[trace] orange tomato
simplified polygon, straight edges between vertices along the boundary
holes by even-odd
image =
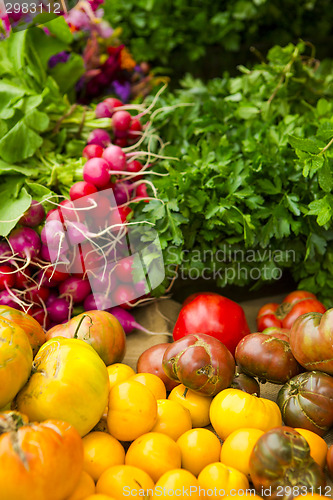
[[[219,439],[214,433],[207,429],[197,428],[185,432],[177,441],[181,451],[182,468],[186,469],[196,476],[200,473],[202,469],[210,463],[218,461],[220,456],[221,446]]]
[[[108,495],[100,494],[92,494],[94,495],[89,495],[89,496],[84,498],[84,500],[116,500],[115,498]]]
[[[17,394],[27,381],[31,372],[33,356],[32,349],[27,336],[24,330],[13,322],[0,317],[0,335],[1,339],[0,348],[0,408],[5,407]]]
[[[155,482],[167,471],[181,467],[181,452],[179,447],[172,438],[164,434],[154,432],[150,432],[139,437],[131,444],[127,452],[125,460],[126,465],[130,465],[139,467],[146,472],[153,480]]]
[[[154,482],[146,472],[136,467],[128,465],[121,465],[108,468],[101,476],[96,485],[96,492],[109,495],[118,500],[123,500],[126,496],[131,498],[136,497],[143,497],[148,492],[153,490],[154,486]]]
[[[155,486],[154,496],[151,498],[171,498],[169,497],[178,498],[188,498],[191,500],[200,500],[199,491],[199,484],[197,478],[192,474],[190,472],[183,469],[174,469],[164,474],[157,482]]]
[[[84,460],[83,468],[93,479],[96,482],[104,471],[111,466],[124,464],[125,460],[125,450],[119,441],[109,434],[102,432],[91,432],[83,438]]]
[[[217,500],[229,493],[232,496],[237,494],[246,496],[245,492],[249,487],[249,483],[247,477],[242,473],[237,470],[218,462],[207,465],[198,476],[198,482],[200,487],[207,492],[208,497],[213,500]],[[208,494],[212,491],[212,495]]]
[[[0,305],[0,316],[8,320],[12,321],[18,326],[22,328],[25,332],[27,336],[31,346],[34,356],[35,356],[42,344],[45,342],[46,338],[44,331],[42,327],[33,317],[28,314],[5,305]]]
[[[321,495],[316,493],[308,493],[304,495],[300,495],[293,498],[296,498],[308,500],[325,500],[329,497],[325,496],[325,487],[323,490],[323,495]],[[331,488],[329,487],[328,487],[327,488]],[[329,491],[328,489],[326,490]],[[300,488],[301,490],[301,487]]]
[[[322,467],[324,468],[326,462],[326,458],[328,449],[328,447],[324,439],[315,433],[309,430],[301,428],[296,428],[294,429],[305,438],[308,443],[310,447],[310,454],[315,461]]]
[[[91,495],[95,493],[95,484],[93,479],[88,473],[83,470],[79,479],[79,481],[74,491],[66,500],[81,500],[86,499],[87,495]]]
[[[220,460],[223,464],[234,468],[246,475],[249,476],[249,461],[252,450],[257,441],[265,432],[261,430],[252,428],[244,428],[233,431],[225,440],[222,445]]]
[[[167,435],[176,441],[182,434],[192,428],[192,424],[191,415],[188,409],[181,405],[179,402],[166,399],[159,399],[157,402],[157,420],[151,432],[159,432]]]
[[[144,385],[150,389],[154,395],[156,399],[166,399],[166,388],[162,380],[157,376],[153,374],[149,373],[139,373],[132,376],[129,380],[134,380]]]
[[[109,433],[121,441],[132,441],[144,434],[150,431],[155,424],[157,419],[157,403],[155,397],[149,389],[139,382],[127,380],[113,387],[109,395],[109,408],[107,418],[107,422]]]
[[[0,500],[57,500],[68,497],[74,490],[79,480],[83,463],[83,450],[82,441],[78,432],[70,424],[52,419],[41,423],[27,423],[26,417],[16,412],[8,412],[0,415],[0,426],[1,430],[0,441]]]
[[[135,375],[135,371],[129,366],[125,364],[121,363],[114,363],[114,364],[107,366],[108,375],[109,375],[110,390],[117,384],[123,382],[132,376]]]
[[[168,399],[180,403],[183,407],[188,409],[191,415],[192,425],[194,427],[205,427],[210,424],[209,411],[210,405],[213,398],[205,396],[190,390],[185,387],[184,385],[180,384],[173,389],[169,395]]]

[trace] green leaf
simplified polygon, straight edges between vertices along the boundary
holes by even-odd
[[[320,187],[326,192],[330,192],[333,188],[333,178],[332,173],[330,169],[329,163],[326,161],[325,162],[320,170],[319,169],[318,175],[318,179]]]
[[[10,118],[14,115],[15,111],[14,104],[19,101],[19,99],[27,93],[26,89],[14,83],[7,80],[2,80],[0,83],[0,118],[6,119]]]
[[[16,33],[12,32],[8,40],[8,52],[11,63],[15,71],[18,72],[24,68],[25,64],[25,58],[27,30],[17,31]]]
[[[236,112],[236,115],[240,118],[244,119],[245,120],[250,119],[256,116],[259,112],[259,111],[257,108],[249,106],[242,106],[244,107],[239,107]]]
[[[17,222],[23,214],[29,207],[32,199],[25,188],[21,187],[24,181],[24,176],[8,176],[5,181],[0,183],[0,198],[2,202],[0,206],[0,236],[7,236],[14,227],[16,226]]]
[[[23,119],[18,122],[0,141],[0,155],[7,163],[16,163],[32,156],[36,151],[42,145],[43,141],[39,135],[27,126]]]
[[[25,123],[32,129],[38,132],[42,132],[46,130],[48,127],[50,121],[48,116],[47,114],[37,110],[38,109],[33,109],[27,113],[24,118]]]
[[[65,94],[71,90],[75,85],[85,71],[83,59],[80,55],[72,53],[70,57],[66,63],[60,63],[50,70],[50,73],[56,81],[59,87],[61,93]]]
[[[305,152],[316,154],[320,152],[320,148],[318,144],[311,140],[298,137],[292,135],[288,135],[288,140],[289,144],[295,148]]]

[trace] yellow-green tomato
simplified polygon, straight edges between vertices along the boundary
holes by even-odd
[[[0,408],[4,407],[12,400],[27,381],[31,371],[33,355],[29,340],[24,330],[13,322],[0,317]]]
[[[42,421],[48,419],[56,419],[66,421],[75,427],[82,437],[87,433],[99,422],[107,404],[109,388],[108,373],[104,363],[94,349],[83,340],[58,337],[48,341],[41,347],[34,360],[32,375],[27,383],[17,396],[17,409],[28,416],[30,421]]]

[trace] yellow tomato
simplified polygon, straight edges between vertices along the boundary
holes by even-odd
[[[114,363],[116,364],[109,365],[107,368],[108,374],[109,376],[110,390],[117,384],[123,382],[132,376],[135,375],[135,371],[129,366],[125,364],[121,363]]]
[[[255,494],[254,495],[251,489],[251,493],[249,492],[246,496],[245,492],[244,494],[228,495],[224,496],[223,499],[224,500],[233,500],[231,499],[238,500],[245,500],[248,498],[250,498],[252,500],[262,500],[262,497],[259,496]],[[302,498],[304,498],[303,496]]]
[[[328,447],[324,439],[315,433],[309,430],[301,428],[296,428],[294,429],[305,438],[308,443],[310,447],[310,454],[315,461],[322,467],[324,468],[326,462],[326,458],[328,449]]]
[[[156,399],[166,399],[166,388],[163,382],[159,377],[154,374],[148,373],[139,373],[132,376],[129,380],[134,380],[144,385],[150,389],[154,395]]]
[[[225,440],[222,445],[220,460],[223,464],[234,468],[246,475],[249,476],[249,459],[253,448],[257,441],[265,432],[261,430],[252,428],[244,428],[233,431]]]
[[[188,471],[181,469],[174,469],[164,474],[157,482],[155,486],[154,496],[151,498],[169,498],[171,497],[179,499],[187,498],[191,500],[200,500],[199,491],[199,484],[196,477]]]
[[[198,476],[198,482],[200,487],[207,492],[206,498],[207,497],[213,500],[217,500],[229,493],[232,496],[237,494],[241,495],[244,491],[244,497],[246,497],[245,491],[249,488],[249,483],[247,478],[244,474],[233,468],[218,462],[207,465]]]
[[[82,470],[81,475],[79,481],[73,493],[65,500],[83,500],[89,495],[91,495],[95,493],[95,484],[93,479],[87,472],[83,471]]]
[[[198,429],[193,429],[186,432],[176,441],[181,450],[182,468],[183,468],[189,471],[196,476],[200,473],[203,468],[209,464],[218,461],[220,456],[221,446],[219,439],[214,433],[207,429],[197,428]]]
[[[192,423],[190,411],[176,401],[165,399],[159,399],[157,402],[157,420],[151,432],[159,432],[167,435],[176,441],[183,433],[192,428]]]
[[[49,419],[55,419],[67,422],[74,426],[82,436],[90,432],[100,419],[106,407],[109,390],[108,376],[106,366],[95,350],[83,340],[70,338],[56,337],[43,344],[34,359],[34,370],[29,380],[17,397],[16,401],[18,410],[28,416],[30,421],[41,421]]]
[[[147,490],[153,491],[154,486],[154,482],[146,472],[136,467],[128,465],[121,465],[119,466],[114,466],[107,469],[101,476],[96,485],[96,492],[109,495],[118,500],[122,500],[127,497],[133,498],[146,496]]]
[[[278,406],[275,402],[249,394],[238,389],[229,388],[222,391],[215,396],[211,404],[210,411],[210,419],[216,433],[224,440],[235,430],[242,428],[256,428],[266,432],[271,429],[282,425],[281,413]]]
[[[84,456],[84,463],[83,468],[94,480],[96,482],[104,471],[111,466],[124,464],[125,460],[125,450],[119,441],[109,434],[102,432],[91,432],[83,438]]]
[[[139,382],[129,380],[114,386],[109,395],[109,406],[107,422],[109,433],[121,441],[132,441],[144,434],[150,431],[155,424],[157,419],[157,403],[155,397],[149,389]]]
[[[0,381],[0,408],[5,407],[16,395],[20,389],[24,386],[28,379],[31,371],[32,366],[33,354],[31,346],[27,336],[24,330],[13,322],[0,317]]]
[[[180,384],[173,389],[169,395],[168,399],[180,403],[184,407],[188,409],[191,415],[192,425],[194,427],[204,427],[210,424],[209,414],[209,410],[212,399],[211,397],[202,396],[201,394],[197,393],[186,388],[184,385]]]
[[[181,467],[181,452],[179,447],[172,438],[164,434],[154,432],[150,432],[139,437],[130,445],[125,458],[125,464],[139,467],[146,472],[153,480],[155,482],[167,471]]]
[[[304,495],[300,495],[293,498],[297,498],[307,500],[326,500],[327,498],[327,496],[323,496],[325,495],[325,488],[323,488],[323,495],[322,495],[316,493],[312,493],[310,492]],[[329,487],[330,486],[326,487],[329,492]],[[302,490],[302,487],[300,487],[300,490]]]

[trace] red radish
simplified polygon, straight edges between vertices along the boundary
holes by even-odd
[[[108,105],[105,101],[101,101],[103,102],[98,103],[96,107],[95,112],[96,118],[110,118],[112,115],[113,114]]]
[[[211,292],[205,292],[192,295],[185,302],[180,312],[173,331],[173,337],[175,341],[187,335],[198,333],[210,335],[221,341],[230,351],[234,355],[235,349],[239,341],[250,332],[242,307],[235,302],[218,294]]]
[[[123,223],[124,223],[129,219],[130,213],[131,215],[133,211],[132,210],[129,206],[124,206],[126,207],[118,207],[119,215],[122,222]]]
[[[134,262],[133,257],[128,257],[117,262],[114,267],[114,272],[115,278],[123,283],[133,283],[133,264]]]
[[[72,201],[76,200],[81,198],[95,193],[98,191],[96,187],[91,183],[89,183],[85,181],[80,181],[78,182],[77,182],[71,186],[69,194]]]
[[[51,278],[50,276],[46,277],[43,273],[42,269],[37,275],[35,279],[38,283],[39,286],[42,286],[48,288],[48,289],[57,287],[59,285],[59,281],[58,281],[53,277]]]
[[[15,296],[15,295],[14,291],[12,296],[7,290],[4,290],[0,292],[0,303],[1,305],[5,305],[11,307],[15,309],[21,310],[21,308],[19,304],[14,300],[13,295]]]
[[[38,256],[41,247],[41,243],[40,239],[38,235],[32,228],[26,227],[21,227],[23,228],[14,229],[11,233],[9,237],[9,243],[13,249],[14,253],[16,253],[21,257],[27,259],[27,264],[34,258]]]
[[[141,325],[137,322],[132,314],[122,308],[117,306],[112,308],[108,310],[112,315],[116,317],[121,324],[126,334],[132,333],[131,332],[135,329],[137,329],[150,334],[155,333],[148,330]]]
[[[96,248],[91,242],[85,242],[72,248],[72,254],[70,258],[70,264],[67,270],[71,273],[81,277],[88,271],[99,267],[104,263],[100,263],[101,257]]]
[[[41,303],[41,301],[45,303],[48,297],[50,292],[48,288],[47,287],[39,286],[34,286],[26,290],[25,295],[26,298],[35,304]]]
[[[136,197],[139,198],[143,197],[144,198],[148,197],[147,189],[146,184],[142,183],[143,184],[139,184],[136,189]]]
[[[65,252],[68,248],[68,245],[66,239],[66,237],[62,223],[56,220],[52,220],[47,222],[46,223],[41,232],[41,237],[42,243],[50,249],[60,249]]]
[[[122,132],[127,132],[130,126],[132,119],[132,117],[128,111],[124,111],[120,110],[115,112],[112,117],[112,124],[113,130],[116,136],[119,135],[120,137]]]
[[[85,241],[87,236],[88,229],[86,225],[81,222],[70,222],[70,220],[67,224],[67,235],[69,240],[72,245],[77,245]]]
[[[68,320],[70,316],[70,306],[67,300],[63,298],[56,298],[47,308],[47,310],[51,320],[55,322],[60,323],[65,320]]]
[[[89,144],[83,149],[82,156],[85,158],[89,159],[99,157],[101,157],[103,153],[104,149],[103,147],[97,144]]]
[[[57,209],[53,209],[49,211],[46,216],[46,220],[47,222],[53,220],[59,220],[57,221],[61,222],[61,218],[60,211]]]
[[[128,139],[136,141],[137,140],[138,140],[141,134],[140,134],[142,130],[142,126],[139,120],[140,119],[135,118],[133,119],[132,119],[128,132]]]
[[[107,106],[109,110],[112,114],[115,112],[115,108],[118,108],[123,106],[123,102],[116,98],[110,97],[112,98],[107,98],[103,101],[106,106]]]
[[[127,163],[126,171],[132,173],[139,172],[141,171],[143,167],[142,163],[137,160],[134,160]],[[139,175],[131,177],[132,182],[142,179],[143,177],[142,175]]]
[[[19,271],[15,274],[16,278],[16,288],[23,290],[22,289],[28,288],[29,282],[30,282],[31,272],[29,268],[26,268],[23,272]]]
[[[87,296],[91,293],[91,289],[90,284],[88,280],[81,279],[74,276],[71,276],[59,285],[59,289],[60,295],[66,296],[70,296],[72,299],[74,304],[79,303],[84,301]]]
[[[6,241],[0,241],[0,262],[2,259],[2,261],[6,260],[6,262],[9,262],[5,259],[8,257],[12,255],[12,251],[10,247]]]
[[[105,187],[99,189],[99,191],[103,191],[109,189],[114,189],[115,185],[116,184],[110,181],[109,182],[109,183],[104,186]]]
[[[78,208],[77,204],[70,200],[63,200],[59,205],[60,216],[62,222],[71,221],[84,221],[85,217],[85,216],[86,215],[79,210],[76,209]]]
[[[125,132],[126,136],[124,137],[116,137],[114,141],[114,144],[122,148],[125,148],[128,144],[127,139],[127,135]]]
[[[119,208],[116,208],[111,211],[108,221],[108,226],[110,226],[110,231],[113,233],[117,233],[122,229],[123,225],[122,221],[120,217]]]
[[[90,295],[85,299],[84,303],[84,307],[85,311],[96,310],[103,310],[110,309],[110,308],[112,304],[112,300],[108,297],[103,294],[99,294],[95,293]]]
[[[121,305],[130,303],[133,300],[137,298],[137,294],[134,288],[135,287],[130,286],[127,284],[121,284],[113,291],[112,296],[112,301],[114,305]]]
[[[102,188],[108,184],[110,180],[110,175],[109,170],[110,168],[108,162],[102,158],[93,158],[88,160],[84,166],[83,171],[83,177],[85,181],[93,184],[98,188]]]
[[[56,282],[56,286],[58,286],[60,282],[61,282],[68,278],[69,274],[63,271],[63,265],[56,265],[55,267],[53,266],[48,267],[44,270],[39,271],[39,276],[44,278],[43,282],[45,282],[44,286],[50,286],[46,284],[52,280],[52,282]]]
[[[110,213],[111,207],[111,202],[107,197],[100,194],[93,199],[97,202],[97,206],[86,213],[90,215],[95,219],[105,219],[108,215]]]
[[[110,136],[109,135],[105,130],[101,129],[95,129],[89,134],[88,139],[87,141],[88,145],[93,144],[100,145],[98,146],[104,147],[108,146],[111,142]]]
[[[4,290],[8,288],[14,288],[16,283],[16,275],[14,267],[7,265],[0,265],[0,290]]]
[[[61,254],[61,252],[58,256],[58,249],[54,249],[50,248],[46,245],[42,245],[41,247],[40,256],[42,260],[52,263],[61,262],[61,264],[57,264],[57,267],[61,267],[59,266],[65,267],[65,265],[69,264],[69,261],[66,255]]]
[[[43,205],[39,202],[35,200],[32,200],[29,208],[24,214],[19,221],[19,223],[25,226],[31,227],[35,227],[39,225],[44,220],[45,216],[45,211]]]
[[[128,182],[122,182],[120,183],[116,183],[114,190],[115,202],[116,200],[117,205],[122,205],[131,199],[131,190],[132,192],[131,184]]]
[[[54,302],[54,300],[58,299],[59,294],[55,289],[51,289],[50,292],[49,296],[45,303],[47,308]]]
[[[43,308],[39,307],[34,307],[29,310],[29,314],[45,329],[47,330],[48,329],[50,325],[50,321],[47,312]]]
[[[111,145],[105,149],[102,156],[109,164],[111,170],[123,171],[126,170],[126,157],[124,153],[120,147],[115,145]]]

